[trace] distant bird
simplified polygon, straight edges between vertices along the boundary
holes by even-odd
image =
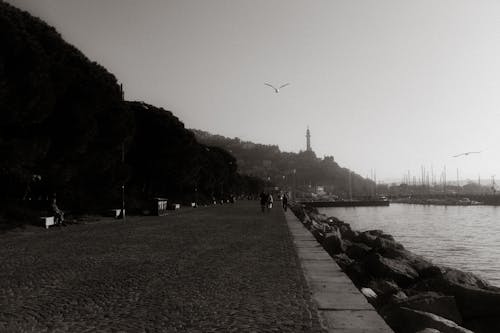
[[[453,157],[468,156],[470,154],[477,154],[483,152],[481,151],[469,151],[471,152],[467,152],[452,156]]]
[[[272,85],[268,83],[266,83],[264,84],[274,89],[275,93],[279,93],[280,89],[281,89],[291,84],[289,83],[287,83],[282,85],[278,88],[277,88]]]

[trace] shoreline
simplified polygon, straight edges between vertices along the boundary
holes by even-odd
[[[407,250],[390,235],[386,234],[381,230],[372,230],[361,232],[352,230],[349,224],[332,217],[321,214],[315,209],[292,204],[292,210],[330,255],[364,294],[395,332],[415,332],[419,329],[432,328],[445,332],[462,332],[491,333],[500,331],[500,289],[474,274],[449,267],[435,264],[426,259]]]

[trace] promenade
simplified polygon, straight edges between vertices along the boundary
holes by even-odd
[[[51,229],[33,228],[19,232],[10,232],[0,236],[0,332],[321,332],[316,308],[312,301],[282,209],[276,206],[269,214],[261,214],[258,202],[245,201],[227,205],[194,209],[185,208],[166,217],[129,217],[126,222],[110,220]]]

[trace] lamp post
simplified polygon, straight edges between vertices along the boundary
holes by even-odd
[[[296,199],[296,169],[293,169],[293,183],[292,196],[295,201]]]
[[[121,188],[122,190],[122,207],[121,211],[122,215],[122,219],[125,223],[126,219],[125,206],[125,180],[122,184]],[[122,167],[124,167],[125,161],[125,156],[124,143],[122,143]]]

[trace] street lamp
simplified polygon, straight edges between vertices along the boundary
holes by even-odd
[[[122,190],[122,209],[121,211],[122,215],[122,219],[125,223],[126,219],[125,206],[125,179],[121,186]],[[124,142],[122,142],[121,156],[122,162],[122,167],[124,167],[125,163],[125,151]]]
[[[296,200],[296,169],[293,169],[292,174],[293,172],[293,186],[292,195],[294,200]]]

